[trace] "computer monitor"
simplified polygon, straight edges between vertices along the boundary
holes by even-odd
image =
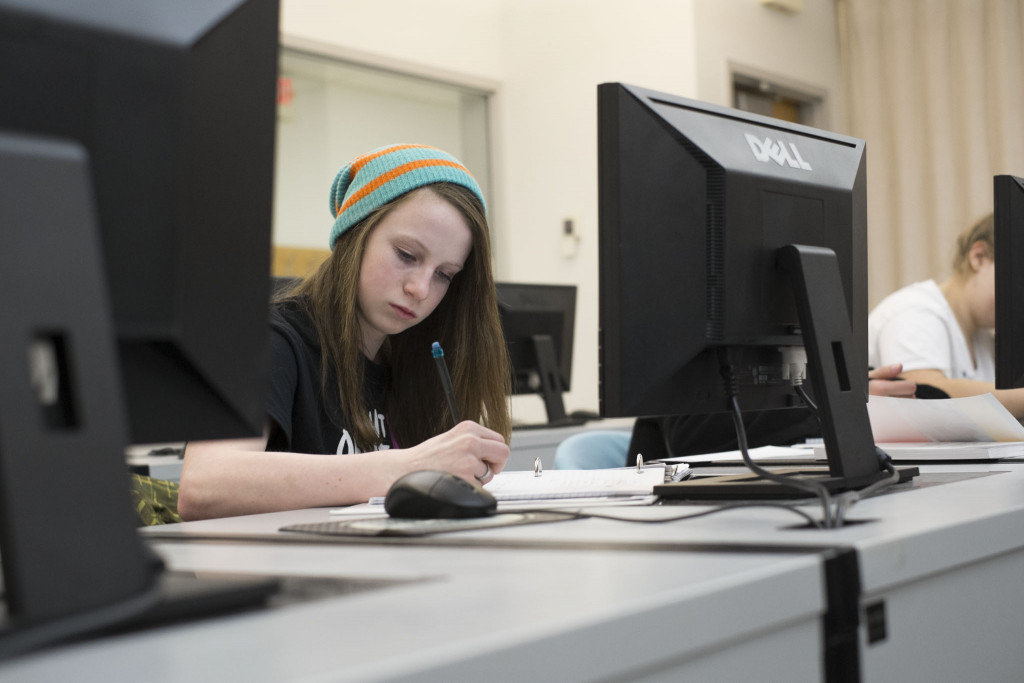
[[[499,313],[512,367],[514,394],[539,394],[544,401],[549,425],[567,422],[562,393],[570,389],[575,318],[576,287],[572,285],[534,284],[500,282],[496,284]]]
[[[996,388],[1001,389],[1024,387],[1024,178],[1007,175],[996,175],[994,179],[994,227],[996,324],[995,333],[996,365]]]
[[[7,93],[0,109],[0,129],[79,141],[88,151],[128,412],[133,443],[246,436],[261,431],[266,414],[260,391],[265,382],[265,337],[270,260],[268,217],[272,200],[277,45],[275,28],[267,24],[275,3],[232,0],[186,0],[170,3],[106,0],[83,3],[54,0],[2,0],[0,34],[0,92]],[[54,188],[53,201],[60,201],[59,188]]]
[[[126,444],[260,435],[264,420],[279,6],[277,0],[91,0],[0,0],[0,92],[0,219],[7,242],[2,251],[0,325],[0,535],[6,613],[0,619],[0,656],[137,618],[159,600],[165,574],[157,557],[140,541],[129,495]]]
[[[600,407],[602,416],[649,416],[734,412],[733,395],[744,411],[784,410],[803,405],[795,390],[806,374],[821,422],[834,486],[861,487],[878,479],[884,470],[876,453],[867,416],[867,296],[865,146],[861,140],[629,85],[610,83],[598,86],[599,151]]]

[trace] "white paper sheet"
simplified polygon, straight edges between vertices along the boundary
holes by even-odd
[[[868,404],[868,412],[875,442],[913,442],[1024,441],[1024,427],[991,393],[964,398],[916,400],[871,395]]]

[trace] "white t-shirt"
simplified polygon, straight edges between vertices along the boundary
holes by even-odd
[[[891,294],[881,301],[869,315],[869,363],[873,368],[901,362],[905,371],[936,368],[952,379],[964,378],[991,382],[995,382],[994,335],[992,330],[979,330],[973,341],[976,366],[972,361],[965,337],[944,295],[933,279],[909,285]]]

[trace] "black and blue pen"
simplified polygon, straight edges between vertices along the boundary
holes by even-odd
[[[454,424],[458,424],[461,420],[455,398],[453,386],[447,365],[444,358],[444,352],[438,341],[434,341],[431,348],[432,354],[435,361]]]

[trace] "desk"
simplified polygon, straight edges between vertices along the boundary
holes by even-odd
[[[146,664],[147,678],[157,681],[220,678],[253,680],[628,680],[803,681],[826,680],[822,643],[839,605],[829,591],[838,588],[853,600],[855,649],[844,666],[859,668],[862,680],[1018,680],[1023,668],[1024,592],[1017,589],[1024,567],[1024,465],[923,466],[921,479],[903,491],[861,501],[849,516],[862,523],[827,531],[798,529],[795,514],[770,508],[745,508],[684,522],[644,525],[594,519],[446,534],[441,545],[338,544],[277,534],[279,525],[328,519],[323,509],[200,522],[144,530],[173,568],[407,579],[411,583],[247,615],[213,620],[58,649],[0,666],[0,678],[24,681],[58,680],[87,673],[108,681]],[[689,506],[618,508],[616,513],[651,518],[699,509]],[[831,571],[838,560],[846,559],[846,573]]]
[[[322,680],[497,681],[670,680],[792,680],[814,680],[819,676],[818,648],[823,602],[819,561],[813,554],[751,554],[645,551],[401,547],[286,544],[167,544],[156,546],[174,568],[252,571],[254,567],[293,574],[406,579],[412,583],[245,616],[230,617],[60,649],[0,667],[0,678],[24,683],[65,680],[123,681],[129,672],[145,671],[146,681],[281,681]],[[758,606],[763,596],[771,596],[771,606]]]

